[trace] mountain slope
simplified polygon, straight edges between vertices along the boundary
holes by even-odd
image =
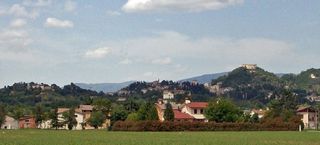
[[[93,90],[99,92],[101,91],[106,93],[111,92],[115,92],[125,87],[126,87],[136,81],[127,81],[129,82],[117,83],[102,83],[92,84],[80,83],[76,83],[76,85],[84,89]]]
[[[196,81],[201,84],[208,83],[212,82],[211,81],[220,77],[229,74],[226,72],[221,72],[223,73],[208,74],[203,75],[194,77],[181,80],[177,81],[180,82],[185,82],[189,81],[190,82],[195,80]]]

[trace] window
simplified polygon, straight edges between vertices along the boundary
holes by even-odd
[[[197,114],[197,109],[194,109],[194,114]]]
[[[200,114],[203,114],[204,110],[202,108],[200,111]]]

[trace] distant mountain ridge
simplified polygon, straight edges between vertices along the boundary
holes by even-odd
[[[206,74],[199,76],[197,76],[181,80],[177,81],[180,82],[185,82],[190,81],[188,82],[195,81],[196,81],[201,84],[209,83],[214,79],[216,79],[220,77],[228,74],[228,72],[222,72],[222,73]]]
[[[98,92],[102,92],[101,91],[106,93],[115,92],[135,82],[136,81],[126,81],[128,82],[116,83],[98,83],[94,84],[93,82],[93,84],[83,83],[74,83],[78,86],[84,89],[93,90]]]

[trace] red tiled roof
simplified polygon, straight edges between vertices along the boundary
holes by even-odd
[[[192,108],[205,108],[209,105],[208,104],[207,102],[193,102],[186,104],[187,107]]]
[[[178,110],[173,110],[174,114],[174,118],[177,119],[192,119],[194,118],[190,115],[185,113],[183,113]]]

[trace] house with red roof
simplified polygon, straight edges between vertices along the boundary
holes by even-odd
[[[201,121],[206,121],[206,119],[204,115],[204,110],[208,105],[208,103],[206,102],[191,102],[191,101],[187,99],[182,107],[181,112],[184,113],[188,114],[194,118],[196,119],[194,120]]]
[[[193,121],[196,119],[190,115],[186,113],[181,112],[181,104],[177,104],[173,102],[170,102],[171,105],[173,109],[174,115],[174,120],[177,121]],[[156,105],[156,108],[158,115],[160,121],[165,121],[164,116],[164,112],[166,108],[166,104],[162,101],[160,101],[154,105]]]

